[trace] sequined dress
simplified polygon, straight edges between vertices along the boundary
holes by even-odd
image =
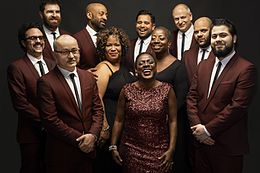
[[[160,161],[158,158],[168,149],[169,145],[169,134],[167,117],[168,115],[168,94],[171,87],[168,83],[161,83],[160,85],[150,89],[146,89],[137,87],[133,82],[124,86],[123,89],[126,101],[126,108],[124,126],[121,138],[120,149],[120,154],[123,160],[123,173],[163,173],[162,166],[160,166]]]

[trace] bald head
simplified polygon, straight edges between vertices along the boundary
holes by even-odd
[[[194,23],[194,35],[195,39],[201,48],[205,48],[209,46],[210,44],[210,33],[212,25],[212,22],[210,18],[206,17],[199,17]]]
[[[56,60],[56,62],[59,67],[71,72],[75,70],[77,64],[78,64],[80,57],[79,49],[77,41],[75,38],[69,35],[60,35],[54,42],[54,53]]]
[[[175,6],[172,11],[172,15],[174,22],[176,26],[181,32],[185,32],[191,27],[192,23],[192,14],[190,8],[185,4],[179,4]]]
[[[104,4],[98,3],[91,3],[87,5],[86,10],[87,24],[93,29],[97,32],[101,29],[104,29],[106,25],[107,19],[108,14],[107,9]]]

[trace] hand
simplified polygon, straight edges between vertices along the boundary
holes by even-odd
[[[123,161],[117,149],[115,149],[110,152],[112,152],[112,156],[115,162],[120,165],[122,166],[122,163]]]
[[[173,163],[172,159],[173,157],[173,151],[167,150],[162,156],[158,158],[160,160],[161,164],[160,166],[164,166],[164,171],[166,171],[166,172],[172,169]]]
[[[109,139],[110,135],[110,131],[108,130],[104,131],[103,129],[100,134],[99,141],[98,139],[97,146],[101,148],[102,148],[108,139]]]
[[[215,141],[216,140],[214,140],[207,134],[205,130],[205,126],[201,124],[197,124],[197,125],[191,127],[191,128],[193,132],[192,134],[194,135],[194,136],[198,141],[207,145],[214,145]]]
[[[95,72],[98,70],[95,68],[91,68],[86,71],[88,71],[93,74],[96,80],[98,79],[98,76]]]
[[[88,153],[94,150],[95,144],[94,146],[95,142],[95,136],[92,134],[85,134],[76,139],[78,142],[79,140],[79,147],[81,150],[82,151],[86,153]]]

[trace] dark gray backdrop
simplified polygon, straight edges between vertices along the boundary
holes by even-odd
[[[218,18],[223,17],[231,19],[235,24],[238,30],[239,50],[240,54],[254,63],[259,67],[260,49],[257,41],[260,39],[259,28],[257,28],[259,12],[259,8],[257,8],[256,1],[250,0],[245,1],[229,0],[191,0],[181,1],[159,0],[111,0],[107,1],[99,1],[105,3],[109,10],[109,17],[108,26],[112,25],[123,28],[129,34],[130,38],[135,38],[135,15],[141,9],[149,9],[156,17],[156,24],[168,27],[170,30],[175,29],[171,16],[172,7],[179,2],[183,2],[189,5],[193,13],[193,18],[195,19],[201,16],[207,16],[213,18]],[[17,115],[12,107],[7,88],[6,75],[6,69],[8,64],[16,58],[20,57],[23,53],[19,47],[17,40],[17,30],[24,22],[35,21],[39,21],[38,8],[39,0],[11,1],[5,1],[5,5],[1,4],[0,11],[2,19],[1,26],[1,36],[0,59],[1,65],[0,69],[1,89],[1,100],[0,136],[1,140],[0,155],[2,161],[0,169],[12,173],[18,172],[20,165],[20,160],[19,149],[15,139],[17,122]],[[244,173],[252,173],[256,172],[257,164],[259,164],[258,156],[260,155],[260,141],[258,133],[260,130],[259,119],[260,113],[256,103],[259,98],[259,92],[257,92],[250,108],[249,119],[249,137],[251,149],[250,155],[246,155]],[[85,5],[91,1],[75,0],[63,0],[62,17],[63,17],[62,28],[72,33],[79,31],[86,25],[85,18]]]

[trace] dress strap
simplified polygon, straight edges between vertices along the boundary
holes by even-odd
[[[104,63],[109,69],[113,75],[113,73],[114,73],[110,67],[107,63]]]

